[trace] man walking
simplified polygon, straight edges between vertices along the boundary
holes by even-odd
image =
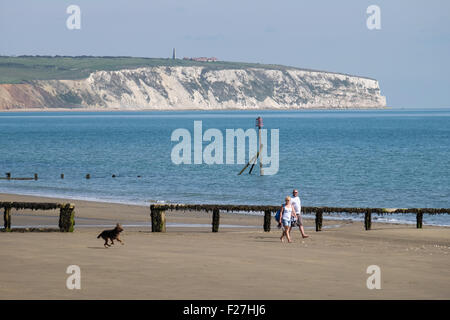
[[[303,238],[308,238],[309,236],[305,234],[303,225],[302,221],[301,210],[301,201],[298,195],[298,190],[294,189],[293,192],[293,196],[291,200],[291,203],[294,208],[296,216],[297,216],[297,224],[299,227],[299,229]]]

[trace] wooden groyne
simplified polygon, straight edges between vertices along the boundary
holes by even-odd
[[[5,173],[5,177],[0,177],[0,180],[19,180],[23,181],[28,180],[33,180],[37,181],[39,179],[39,175],[36,173],[35,172],[33,177],[13,177],[10,172]],[[92,177],[90,173],[88,173],[84,175],[85,180],[86,179],[91,179]],[[61,178],[59,179],[65,179],[65,175],[64,173],[60,173],[59,177]],[[112,178],[116,178],[120,177],[120,176],[116,174],[112,174],[111,177]],[[143,177],[142,175],[137,175],[136,178],[140,178],[139,179]],[[104,175],[102,175],[101,178],[104,178]]]
[[[34,177],[12,177],[10,172],[7,172],[5,175],[5,177],[0,177],[0,180],[36,180],[37,182],[38,178],[38,174],[36,173],[35,172]]]
[[[60,210],[59,221],[59,232],[73,232],[75,223],[75,208],[74,204],[68,203],[47,203],[25,202],[0,202],[0,209],[3,208],[4,210],[4,230],[8,232],[12,231],[11,224],[11,209],[22,210],[26,209],[35,210],[53,210],[58,209]]]
[[[272,214],[279,210],[281,206],[247,205],[228,205],[206,204],[152,204],[150,207],[152,226],[152,232],[166,232],[166,222],[165,211],[201,211],[212,212],[212,232],[218,232],[220,223],[220,211],[235,212],[264,212],[263,227],[264,231],[270,232],[271,228]],[[423,215],[450,214],[450,208],[369,208],[335,207],[302,207],[302,214],[315,214],[315,228],[317,232],[322,231],[323,217],[323,213],[336,213],[359,214],[364,214],[364,226],[365,230],[371,230],[372,215],[388,215],[408,213],[412,214],[416,214],[416,228],[423,228]]]

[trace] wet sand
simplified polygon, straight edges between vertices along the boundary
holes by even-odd
[[[73,202],[76,209],[76,227],[74,233],[4,233],[0,232],[0,299],[450,299],[450,228],[425,226],[422,230],[410,225],[373,223],[371,231],[364,231],[362,222],[324,220],[324,226],[333,226],[318,233],[312,230],[313,221],[305,220],[310,238],[302,239],[297,228],[293,233],[293,243],[279,243],[280,232],[274,225],[268,234],[262,230],[263,217],[221,213],[221,225],[248,226],[224,228],[213,234],[210,227],[171,227],[172,223],[211,225],[211,213],[185,212],[167,212],[167,233],[151,233],[149,207],[95,202],[0,194],[0,201]],[[12,211],[12,227],[22,225],[57,225],[59,211]],[[109,249],[103,248],[103,241],[95,237],[105,228],[96,225],[111,225],[117,222],[137,227],[126,227],[122,237],[124,245],[117,244]],[[81,270],[81,290],[66,289],[66,270],[69,265],[78,265]],[[381,270],[381,289],[369,290],[365,283],[370,275],[365,272],[369,265],[378,265]]]

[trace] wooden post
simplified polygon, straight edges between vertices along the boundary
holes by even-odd
[[[68,203],[61,206],[60,211],[59,224],[60,232],[73,232],[74,230],[75,221],[74,216],[75,215],[74,208],[74,204]]]
[[[271,215],[271,211],[267,210],[265,210],[264,221],[264,231],[266,232],[270,232],[271,226],[271,219],[272,219]]]
[[[152,228],[152,232],[166,232],[165,212],[166,211],[155,208],[151,208],[151,214]]]
[[[11,231],[11,208],[4,207],[4,227],[7,232]]]
[[[370,211],[366,211],[365,214],[365,221],[364,219],[365,230],[371,230],[371,213]]]
[[[7,180],[10,180],[11,178],[11,173],[9,172],[7,172],[6,175]]]
[[[258,127],[258,135],[259,151],[259,157],[260,173],[261,177],[264,173],[262,165],[262,154],[261,149],[262,151],[261,134],[261,130],[263,126],[263,121],[262,117],[258,117],[256,120],[256,127]],[[252,168],[253,170],[253,167]]]
[[[36,172],[34,175],[34,180],[38,181],[36,180],[38,180],[38,175]]]
[[[264,173],[263,174],[262,159],[262,154],[261,149],[262,151],[261,135],[261,128],[259,128],[259,146],[260,154],[259,158],[260,172],[261,177]]]
[[[315,223],[316,227],[316,232],[317,232],[321,231],[322,227],[323,216],[323,212],[321,210],[317,210],[319,211],[316,211]]]
[[[86,174],[86,179],[90,179],[91,178],[90,174]]]
[[[249,171],[249,174],[251,174],[255,165],[256,164],[258,160],[259,153],[258,151],[257,156],[251,167]]]
[[[212,222],[212,232],[217,232],[219,231],[220,217],[219,209],[213,209]]]
[[[261,176],[265,174],[264,173],[262,161],[263,161],[262,156],[262,150],[263,146],[261,142],[261,131],[262,123],[261,121],[261,126],[259,126],[259,130],[258,134],[259,138],[258,137],[259,143],[259,149],[260,153],[259,156],[260,174]],[[262,122],[262,119],[261,120]]]
[[[256,155],[252,157],[244,167],[238,174],[239,175],[241,175],[250,164],[251,163],[254,161],[256,161],[255,158],[256,160],[259,155],[259,153],[256,154]]]
[[[416,215],[416,227],[418,228],[422,228],[423,214],[423,213],[419,211]]]
[[[61,179],[64,179],[64,174],[62,174],[60,175]]]

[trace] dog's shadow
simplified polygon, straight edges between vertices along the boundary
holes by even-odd
[[[89,249],[109,249],[107,248],[103,246],[104,247],[86,247]]]

